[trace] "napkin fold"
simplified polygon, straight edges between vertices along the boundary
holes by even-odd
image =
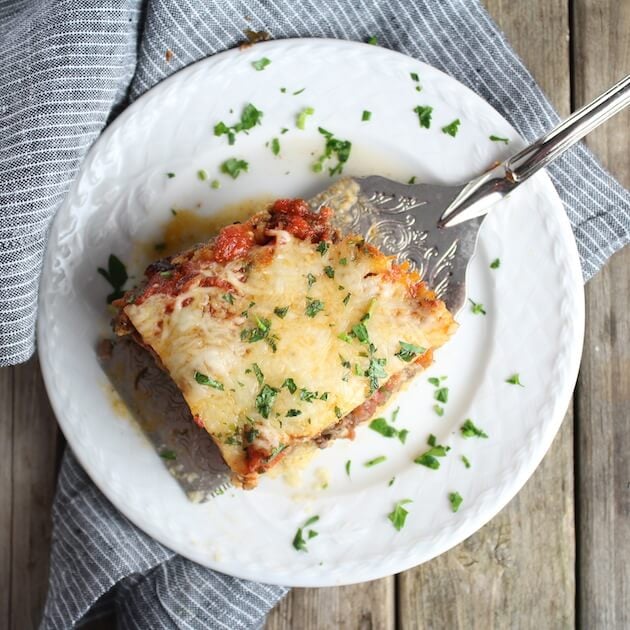
[[[240,44],[246,29],[269,32],[273,37],[329,37],[365,41],[374,35],[381,46],[397,50],[440,68],[482,96],[509,120],[526,139],[533,140],[559,121],[556,113],[477,0],[212,0],[0,0],[0,166],[0,367],[28,360],[33,351],[38,279],[49,225],[91,143],[124,106],[167,76],[197,60]],[[115,608],[121,628],[256,628],[286,590],[227,577],[181,558],[135,528],[96,490],[68,451],[62,467],[55,504],[50,589],[41,628],[71,628],[87,614],[98,615]],[[630,195],[602,169],[585,146],[579,144],[548,168],[573,226],[585,281],[595,274],[612,254],[630,241]]]

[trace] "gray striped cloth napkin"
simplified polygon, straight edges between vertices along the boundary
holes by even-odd
[[[32,353],[38,279],[48,227],[91,143],[121,108],[173,72],[197,60],[241,43],[245,29],[269,32],[275,38],[310,36],[364,40],[376,35],[380,45],[400,51],[437,66],[474,90],[501,112],[528,139],[532,140],[559,120],[544,96],[477,0],[139,0],[0,0],[0,165],[0,366],[24,362]],[[287,590],[226,577],[183,559],[143,534],[120,515],[87,478],[69,452],[62,467],[55,507],[50,589],[42,624],[43,629],[71,628],[82,619],[116,609],[121,628],[258,628],[264,623],[265,614]],[[630,195],[599,166],[585,146],[577,146],[549,169],[573,226],[586,281],[630,238]],[[169,62],[164,54],[169,48],[174,53]]]

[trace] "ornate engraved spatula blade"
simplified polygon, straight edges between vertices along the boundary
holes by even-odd
[[[360,234],[387,254],[395,255],[400,262],[407,260],[417,269],[430,288],[444,301],[454,315],[460,310],[466,299],[466,273],[469,262],[474,253],[479,229],[485,216],[478,217],[457,225],[446,228],[438,228],[438,222],[444,211],[460,193],[465,186],[405,185],[377,176],[371,176],[366,178],[342,179],[313,199],[311,205],[317,208],[327,204],[334,209],[336,225],[342,232]]]

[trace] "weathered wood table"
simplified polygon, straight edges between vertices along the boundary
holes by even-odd
[[[587,287],[585,351],[574,399],[560,432],[538,470],[517,497],[485,527],[456,548],[429,563],[399,575],[356,586],[320,589],[295,589],[269,616],[267,630],[461,628],[469,629],[512,628],[630,628],[630,284],[630,248],[616,255]],[[0,370],[0,629],[28,630],[38,625],[46,592],[50,533],[50,511],[63,441],[49,407],[36,359],[16,368]],[[591,99],[630,71],[630,0],[486,0],[486,5],[557,109],[564,115]],[[589,136],[587,143],[626,187],[630,186],[630,110]],[[104,622],[99,627],[112,627],[114,622]]]

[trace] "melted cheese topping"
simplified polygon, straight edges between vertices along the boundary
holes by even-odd
[[[312,439],[365,401],[386,380],[409,364],[397,356],[401,341],[430,350],[444,344],[456,326],[443,304],[416,282],[418,276],[394,266],[392,261],[356,237],[346,237],[322,253],[314,243],[297,239],[287,232],[275,231],[275,242],[253,248],[246,261],[206,262],[185,291],[174,296],[161,293],[152,294],[139,305],[129,304],[123,310],[145,343],[153,349],[182,392],[193,414],[217,443],[227,464],[239,475],[248,475],[246,447],[252,445],[269,454],[287,445]],[[350,332],[362,319],[370,341],[363,342]],[[218,279],[219,286],[201,286],[206,277]],[[374,361],[375,379],[365,375]],[[288,309],[282,318],[275,309]]]

